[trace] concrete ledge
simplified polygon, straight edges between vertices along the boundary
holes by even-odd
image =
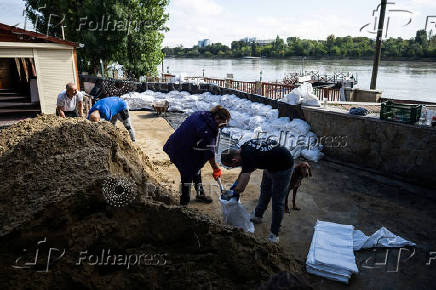
[[[382,92],[378,90],[368,90],[356,88],[354,89],[345,89],[344,91],[346,96],[346,100],[348,101],[355,102],[380,102]]]
[[[318,137],[339,138],[342,144],[332,144],[332,146],[325,146],[323,152],[329,157],[343,162],[347,162],[370,168],[383,172],[389,176],[400,178],[430,188],[436,188],[436,184],[434,181],[436,169],[436,128],[422,127],[406,124],[390,122],[377,119],[321,110],[313,108],[303,107],[305,119],[310,123],[313,131]],[[347,140],[345,147],[342,140]]]

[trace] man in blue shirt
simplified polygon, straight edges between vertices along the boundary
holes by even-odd
[[[117,120],[122,121],[124,126],[128,131],[133,142],[137,141],[136,140],[135,134],[130,122],[128,105],[125,100],[118,97],[107,97],[96,102],[94,106],[89,111],[88,119],[93,122],[99,122],[102,118],[106,120],[111,122],[115,127]]]

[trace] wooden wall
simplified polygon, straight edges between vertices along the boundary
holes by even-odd
[[[0,58],[0,89],[10,89],[14,87],[14,80],[13,75],[12,60],[14,59],[4,58]]]

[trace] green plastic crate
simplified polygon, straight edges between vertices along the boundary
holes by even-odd
[[[421,114],[422,105],[410,104],[404,104],[396,103],[391,101],[387,101],[381,104],[380,119],[385,120],[413,124],[419,121]]]

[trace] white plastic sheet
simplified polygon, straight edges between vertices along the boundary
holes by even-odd
[[[366,248],[381,247],[399,247],[412,246],[416,246],[416,244],[394,234],[385,227],[382,227],[370,236],[366,236],[362,231],[358,230],[354,231],[354,249],[355,251]]]
[[[247,232],[254,233],[255,230],[254,225],[250,220],[250,216],[246,209],[244,208],[239,200],[235,198],[232,198],[228,201],[224,200],[220,198],[219,200],[222,206],[223,220],[224,223],[240,228]]]

